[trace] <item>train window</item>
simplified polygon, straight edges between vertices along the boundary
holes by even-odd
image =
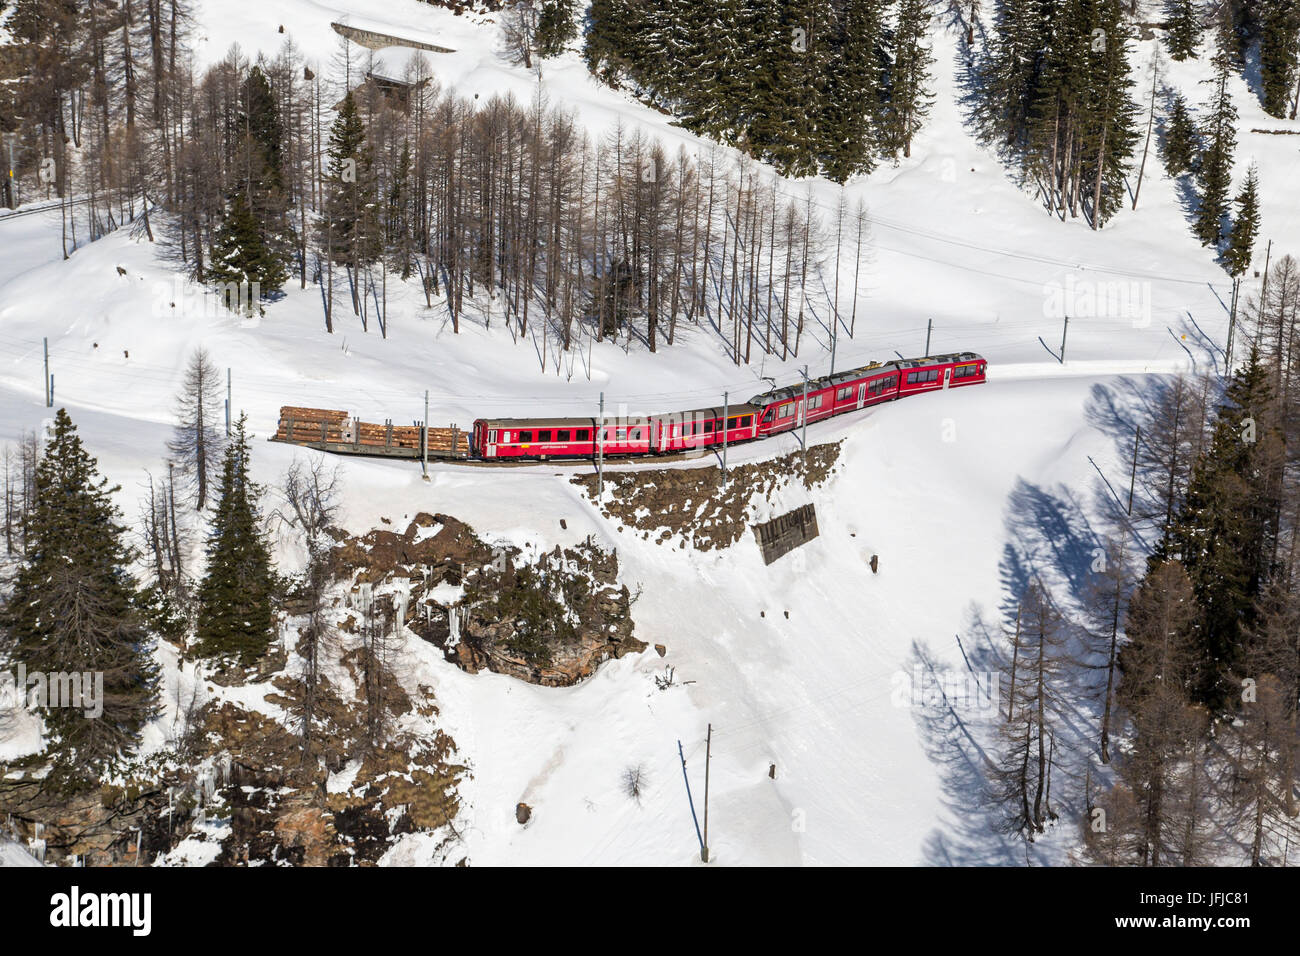
[[[977,366],[972,364],[959,366],[953,371],[953,378],[962,378],[974,376],[976,373]]]
[[[810,410],[820,408],[822,405],[824,396],[820,395],[809,396],[808,403],[808,407]]]
[[[552,437],[552,433],[550,429],[538,431],[538,442],[550,442]]]
[[[522,443],[528,443],[532,441],[532,431],[520,431],[518,437],[518,441]]]
[[[581,442],[590,441],[590,429],[578,429],[576,433],[576,440]]]
[[[713,431],[714,424],[715,423],[711,420],[704,422],[704,433],[708,434]]]
[[[847,399],[852,395],[854,390],[852,386],[846,386],[837,390],[836,395],[836,401],[841,401]]]
[[[908,372],[906,380],[908,384],[913,384],[917,382],[918,378],[918,373],[914,372]]]
[[[627,430],[624,428],[617,428],[615,432],[615,440],[619,442],[624,442],[627,438]]]
[[[927,374],[927,380],[932,382],[937,380],[939,373],[937,369],[931,369]]]
[[[559,442],[566,442],[570,441],[571,431],[569,430],[559,430],[555,439]]]
[[[639,428],[635,428],[630,430],[629,435],[629,440],[634,441],[640,440],[641,434]]]
[[[488,443],[497,443],[497,430],[490,430],[488,433]]]
[[[778,407],[777,416],[783,418],[787,417],[793,413],[794,402],[788,402]]]
[[[746,415],[741,418],[741,422],[740,427],[744,428],[748,428],[752,426],[753,419],[753,415]]]
[[[738,417],[731,417],[727,419],[727,424],[726,426],[727,430],[731,430],[735,429],[739,427],[739,421]]]

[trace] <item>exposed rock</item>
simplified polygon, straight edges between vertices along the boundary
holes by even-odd
[[[832,442],[771,460],[730,467],[725,486],[718,466],[605,473],[606,496],[598,506],[607,518],[618,521],[620,534],[628,527],[646,537],[657,530],[656,544],[669,543],[674,536],[682,536],[679,548],[690,545],[703,551],[729,547],[737,542],[748,529],[751,503],[756,496],[769,499],[777,488],[795,480],[808,489],[822,485],[834,473],[842,442]],[[597,476],[593,474],[571,478],[595,502]]]

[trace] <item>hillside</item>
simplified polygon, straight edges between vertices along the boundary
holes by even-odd
[[[792,555],[766,566],[751,535],[716,550],[661,535],[652,514],[637,525],[603,512],[577,482],[589,463],[549,463],[499,469],[435,462],[425,483],[417,463],[342,459],[340,527],[356,537],[433,512],[463,521],[488,545],[518,549],[519,562],[591,542],[616,556],[641,652],[608,660],[575,686],[539,686],[502,673],[467,673],[409,628],[395,635],[389,670],[411,702],[408,741],[449,741],[428,766],[457,767],[454,820],[395,838],[375,859],[389,865],[700,865],[678,744],[699,803],[707,728],[711,725],[710,856],[717,865],[978,865],[1071,862],[1080,850],[1081,794],[1062,789],[1059,823],[1032,845],[994,831],[978,769],[996,714],[900,704],[899,690],[923,670],[996,673],[1026,554],[1091,555],[1113,490],[1127,484],[1129,434],[1097,413],[1107,400],[1123,407],[1176,371],[1222,371],[1232,280],[1192,235],[1182,193],[1152,152],[1137,209],[1124,208],[1101,230],[1055,219],[973,135],[965,103],[964,29],[939,4],[934,7],[935,104],[907,159],[848,182],[841,194],[870,213],[869,259],[857,281],[856,334],[835,341],[835,370],[900,356],[940,351],[973,350],[989,360],[988,385],[925,395],[810,426],[810,446],[842,441],[835,471],[813,488],[788,481],[737,506],[751,524],[812,502],[822,533]],[[292,462],[319,455],[269,441],[282,405],[345,409],[370,421],[422,419],[466,429],[483,415],[556,415],[635,414],[733,401],[831,369],[831,320],[813,308],[800,356],[736,364],[709,323],[679,325],[677,340],[651,356],[637,338],[618,336],[561,354],[536,325],[523,337],[504,321],[502,300],[478,293],[454,334],[445,301],[428,306],[418,280],[388,276],[386,336],[340,307],[334,335],[324,332],[320,287],[293,282],[255,318],[228,313],[173,261],[174,238],[123,227],[62,257],[60,211],[30,204],[0,227],[0,444],[19,442],[53,415],[42,403],[43,340],[47,339],[57,407],[67,407],[129,521],[136,524],[147,473],[161,474],[185,363],[200,343],[231,377],[233,403],[254,433],[253,477],[273,491]],[[621,125],[701,156],[711,144],[591,77],[576,50],[544,62],[539,77],[501,58],[494,13],[457,13],[418,2],[200,0],[194,47],[200,66],[218,63],[236,42],[248,57],[291,40],[317,73],[328,71],[339,40],[331,21],[455,50],[429,56],[438,85],[466,96],[542,97],[598,139]],[[1240,116],[1234,183],[1256,162],[1262,185],[1262,231],[1254,262],[1300,249],[1300,161],[1295,122],[1269,118],[1240,77],[1232,91]],[[245,709],[285,728],[291,723],[268,682],[223,688],[161,644],[165,711],[144,734],[143,752],[166,764],[183,692]],[[842,187],[818,178],[776,182],[778,193],[813,205],[832,220]],[[761,464],[801,450],[794,433],[728,450],[730,464]],[[1206,56],[1167,65],[1167,81],[1198,103],[1208,67]],[[40,748],[39,733],[27,725],[0,736],[0,759],[12,763]],[[299,572],[307,556],[299,539],[281,528],[273,537],[280,570]],[[167,863],[206,863],[218,834],[163,854]],[[1147,35],[1131,54],[1139,101],[1155,37]],[[644,771],[638,800],[623,792],[626,771]],[[355,766],[332,772],[329,787],[350,790]],[[1076,733],[1084,738],[1098,714],[1081,709]],[[1259,294],[1253,272],[1242,281],[1244,297]],[[618,463],[611,472],[653,470],[646,464]],[[1065,769],[1082,778],[1086,754]]]

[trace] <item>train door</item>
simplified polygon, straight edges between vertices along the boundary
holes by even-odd
[[[485,449],[484,454],[484,458],[492,458],[496,457],[497,451],[496,443],[498,433],[496,429],[488,429],[486,433],[487,440],[484,446]]]
[[[866,381],[859,384],[857,398],[857,408],[860,409],[864,406],[867,387]]]
[[[806,416],[805,400],[803,398],[796,400],[796,414],[795,427],[799,427],[804,424]]]
[[[945,390],[949,388],[951,378],[952,370],[951,366],[944,368],[942,388]]]

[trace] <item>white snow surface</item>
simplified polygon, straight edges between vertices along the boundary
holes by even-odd
[[[910,672],[914,641],[954,667],[978,617],[995,622],[1004,596],[999,561],[1018,528],[1014,492],[1026,486],[1089,500],[1098,481],[1089,456],[1114,480],[1126,471],[1122,457],[1083,412],[1092,391],[1184,368],[1220,367],[1230,281],[1192,236],[1176,188],[1152,153],[1138,211],[1124,210],[1101,231],[1053,220],[969,134],[958,101],[962,64],[955,30],[935,16],[936,104],[910,159],[849,183],[848,199],[864,198],[873,218],[873,260],[861,282],[856,339],[839,341],[836,368],[923,351],[927,319],[935,322],[931,351],[974,349],[990,359],[989,384],[919,397],[809,427],[810,443],[844,438],[842,471],[822,489],[784,493],[763,514],[815,502],[821,537],[768,567],[750,536],[721,553],[661,548],[604,519],[567,479],[586,466],[559,464],[503,469],[434,464],[427,484],[412,463],[344,460],[345,526],[360,533],[388,517],[399,532],[418,511],[439,511],[467,521],[482,537],[543,551],[592,537],[619,554],[623,581],[644,591],[634,608],[637,638],[668,648],[608,663],[576,688],[546,689],[495,674],[466,675],[410,634],[401,653],[405,687],[431,686],[442,726],[469,767],[457,826],[472,864],[701,864],[677,746],[682,742],[696,807],[702,809],[705,727],[714,726],[708,831],[715,865],[1023,863],[1015,843],[966,827],[981,796],[954,790],[911,708],[893,706],[891,678]],[[472,319],[454,336],[444,307],[426,309],[418,289],[389,286],[390,328],[387,340],[344,317],[333,338],[324,333],[317,290],[293,287],[254,324],[220,312],[143,238],[123,229],[62,259],[57,211],[0,224],[0,442],[12,441],[53,417],[42,401],[42,337],[48,337],[57,405],[67,407],[133,521],[147,470],[160,474],[183,365],[199,343],[233,373],[233,399],[260,438],[273,432],[280,404],[344,408],[370,421],[419,419],[428,388],[433,424],[504,413],[593,414],[602,390],[608,411],[653,412],[763,391],[762,375],[789,383],[805,361],[814,375],[830,367],[825,321],[812,323],[799,360],[732,366],[711,331],[679,326],[679,342],[654,356],[610,342],[556,365],[537,340],[515,341],[498,314],[489,329]],[[271,54],[287,36],[323,69],[337,47],[331,20],[454,48],[454,54],[426,54],[441,84],[467,95],[506,92],[531,99],[539,79],[502,61],[490,17],[456,16],[417,1],[200,0],[196,48],[204,63],[221,59],[232,43]],[[1239,80],[1238,178],[1252,157],[1261,166],[1264,235],[1279,253],[1300,249],[1296,140],[1247,132],[1296,125],[1267,118]],[[543,94],[599,136],[621,120],[696,153],[708,144],[589,77],[575,52],[544,64]],[[1065,364],[1059,363],[1059,295],[1071,289],[1130,296],[1136,308],[1095,316],[1072,308]],[[146,750],[164,747],[181,697],[206,683],[163,653],[168,711],[146,735]],[[255,476],[272,487],[291,460],[316,453],[258,441]],[[423,835],[395,846],[385,863],[434,863],[437,840]],[[1169,66],[1169,80],[1199,103],[1208,65],[1195,61]],[[730,450],[731,462],[760,459],[799,447],[792,435]],[[815,179],[782,187],[833,211],[839,186]],[[1062,824],[1033,850],[1046,862],[1063,860],[1076,835]],[[170,854],[169,863],[206,863],[213,845],[199,840]],[[639,803],[622,793],[623,772],[640,765],[647,780]],[[218,689],[270,715],[263,688]],[[3,758],[34,750],[31,736],[0,742]],[[1132,55],[1141,98],[1150,42]],[[278,560],[292,568],[302,552],[284,542]],[[676,685],[659,691],[653,678],[672,666]],[[517,802],[534,808],[527,826],[515,822]]]

